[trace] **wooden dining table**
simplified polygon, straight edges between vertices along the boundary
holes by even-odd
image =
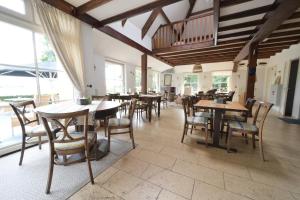
[[[143,94],[138,96],[139,100],[147,102],[149,106],[148,107],[148,119],[150,123],[152,119],[152,112],[153,102],[157,101],[157,116],[160,117],[160,107],[162,95],[150,94]]]
[[[213,127],[213,143],[209,146],[212,146],[224,149],[226,147],[221,146],[219,140],[220,139],[221,127],[222,116],[226,111],[241,112],[248,112],[248,109],[242,104],[238,102],[227,102],[226,104],[218,103],[217,103],[213,100],[201,100],[194,104],[196,108],[212,110],[214,112]]]

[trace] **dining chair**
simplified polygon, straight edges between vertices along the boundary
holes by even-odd
[[[238,112],[240,113],[234,112],[225,112],[225,113],[222,117],[221,128],[222,132],[221,133],[221,138],[223,137],[223,133],[227,134],[226,135],[226,139],[225,141],[227,142],[229,127],[229,123],[230,121],[247,122],[248,117],[252,117],[253,107],[256,101],[256,100],[252,98],[248,98],[244,106],[246,107],[248,111],[246,112]],[[224,132],[224,129],[226,126],[227,128],[226,132]],[[246,137],[246,141],[247,143],[247,139]]]
[[[133,125],[132,127],[133,117],[137,101],[136,99],[132,99],[131,102],[129,109],[129,113],[128,118],[110,118],[108,124],[108,151],[110,151],[110,145],[111,137],[112,135],[123,134],[129,133],[129,135],[132,141],[132,145],[134,149],[135,147],[133,132]]]
[[[190,129],[192,134],[192,132],[193,128],[199,126],[204,127],[205,131],[205,142],[207,146],[208,144],[208,118],[207,118],[203,116],[199,117],[193,116],[189,116],[189,113],[191,113],[189,103],[189,98],[187,97],[182,99],[182,104],[184,112],[184,116],[185,118],[183,134],[182,136],[181,143],[183,143],[185,135],[187,135],[188,129]],[[189,127],[190,126],[192,127]]]
[[[42,142],[43,144],[42,138],[43,136],[47,136],[47,133],[44,127],[39,123],[39,119],[37,115],[33,113],[33,109],[37,108],[36,107],[35,102],[32,100],[23,102],[15,103],[11,103],[10,105],[16,115],[21,127],[22,133],[22,140],[21,153],[19,163],[20,167],[22,165],[26,144],[38,144],[40,150],[42,147]],[[38,141],[32,141],[33,138],[38,138]],[[50,127],[52,131],[54,131],[53,127]],[[55,130],[56,131],[56,132],[59,130]]]
[[[165,91],[161,100],[161,101],[163,105],[163,107],[167,108],[168,98],[168,91]]]
[[[232,101],[233,99],[233,97],[235,93],[235,91],[229,91],[226,98],[226,101]]]
[[[87,163],[90,179],[91,183],[94,184],[94,180],[90,161],[91,159],[90,155],[90,151],[92,148],[96,148],[97,136],[97,132],[88,132],[88,120],[89,111],[88,109],[80,111],[65,113],[51,113],[37,112],[41,118],[48,135],[50,151],[49,165],[48,178],[46,189],[46,194],[49,194],[53,175],[54,165],[64,165],[64,166],[79,162],[86,161]],[[76,125],[77,118],[83,118],[84,123],[83,128],[83,132],[77,132],[72,130],[71,126]],[[62,130],[58,136],[54,137],[52,130],[49,126],[49,122],[55,123]],[[78,154],[82,156],[78,159],[68,159],[67,155],[68,156],[75,155],[73,154]],[[63,157],[63,160],[60,159]]]
[[[263,148],[263,136],[262,138],[264,123],[265,121],[267,116],[273,105],[273,104],[265,102],[259,102],[255,112],[254,118],[252,123],[242,122],[235,121],[229,122],[229,129],[227,143],[227,152],[230,152],[231,141],[232,133],[234,132],[238,132],[243,134],[247,136],[247,134],[251,134],[252,136],[252,144],[254,150],[256,147],[256,143],[255,145],[256,139],[256,135],[258,138],[260,149],[260,154],[263,161],[265,161],[264,153]],[[259,114],[261,112],[262,112],[260,121],[259,119],[258,121]],[[257,125],[257,121],[258,123],[260,125]]]

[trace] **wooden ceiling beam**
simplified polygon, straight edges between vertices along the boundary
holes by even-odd
[[[289,31],[284,31],[273,33],[267,38],[272,38],[286,36],[296,35],[300,35],[300,30],[287,30]]]
[[[233,6],[244,3],[252,1],[253,0],[221,0],[220,2],[220,6],[223,7]]]
[[[275,5],[273,3],[272,5],[268,5],[256,8],[255,8],[248,10],[236,13],[226,15],[222,16],[220,16],[219,21],[221,22],[235,19],[240,18],[247,17],[251,16],[265,13],[271,11],[275,9]]]
[[[249,55],[249,47],[254,43],[259,43],[263,41],[266,38],[275,30],[287,19],[293,15],[293,14],[297,9],[300,5],[300,1],[298,0],[279,0],[275,3],[278,3],[278,5],[274,11],[270,13],[267,20],[259,29],[253,37],[243,48],[236,57],[234,61],[238,62],[243,59]]]
[[[260,19],[259,20],[255,20],[247,22],[236,24],[231,25],[227,26],[219,27],[219,32],[232,30],[234,29],[238,29],[250,27],[260,25],[264,23],[264,21]]]
[[[245,30],[247,31],[243,31],[226,34],[220,35],[217,37],[220,39],[224,39],[233,37],[237,37],[241,36],[250,35],[256,32],[254,31],[256,30]]]
[[[293,36],[286,37],[274,38],[266,38],[268,39],[260,43],[263,44],[278,43],[284,42],[287,41],[298,41],[300,39],[300,35],[297,35]]]
[[[127,21],[127,19],[126,19],[122,20],[121,24],[122,22],[122,27],[124,27]]]
[[[165,13],[161,7],[160,9],[160,13],[167,23],[168,24],[170,25],[171,23],[170,19],[168,17]]]
[[[102,27],[108,24],[128,18],[144,13],[150,11],[154,9],[163,7],[177,2],[181,1],[183,0],[158,0],[147,4],[133,9],[116,15],[108,18],[101,21],[94,26],[97,28]]]
[[[111,1],[113,0],[91,0],[87,2],[78,7],[77,6],[76,13],[77,15],[81,15],[89,11],[105,4],[110,2]]]
[[[194,6],[196,2],[196,0],[189,0],[189,3],[190,5],[186,15],[185,19],[188,19],[192,14],[192,12],[194,8]]]
[[[161,12],[161,8],[157,8],[153,10],[150,15],[143,27],[142,30],[142,39],[144,38],[151,26],[157,17],[160,13]]]
[[[218,34],[219,30],[219,25],[220,9],[220,0],[214,0],[213,2],[214,18],[214,45],[216,46],[218,42],[218,36],[219,38]]]

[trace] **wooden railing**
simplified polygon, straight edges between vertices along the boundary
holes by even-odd
[[[214,23],[213,14],[209,13],[209,14],[187,19],[185,20],[166,25],[160,27],[154,35],[152,39],[153,49],[169,48],[170,47],[183,45],[187,45],[204,42],[213,41],[214,39]]]

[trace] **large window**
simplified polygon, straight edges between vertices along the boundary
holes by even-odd
[[[151,90],[156,92],[160,92],[160,87],[159,89],[160,85],[160,73],[156,71],[152,71],[151,76],[152,74],[151,79],[152,79],[151,82],[150,88]]]
[[[141,70],[140,68],[136,68],[135,73],[135,92],[141,92]]]
[[[26,13],[25,4],[24,0],[0,0],[0,6],[4,7],[5,8],[13,11],[24,15]]]
[[[229,81],[230,76],[226,75],[213,75],[212,79],[213,85],[212,85],[215,90],[216,88],[218,92],[228,92],[229,90]]]
[[[106,87],[106,92],[109,93],[123,93],[124,91],[124,65],[116,62],[109,61],[105,61],[105,69]]]
[[[42,105],[65,100],[69,100],[73,98],[73,87],[70,80],[65,72],[47,38],[43,34],[34,32],[34,31],[0,21],[0,28],[1,32],[0,43],[0,114],[0,125],[1,129],[0,140],[0,150],[8,146],[18,144],[20,143],[21,131],[19,122],[11,109],[9,103],[34,99],[37,105]]]
[[[197,93],[198,91],[198,85],[199,81],[198,80],[199,76],[196,74],[185,74],[184,77],[184,87],[187,88],[185,87],[189,87],[191,88],[191,92],[193,93]]]

